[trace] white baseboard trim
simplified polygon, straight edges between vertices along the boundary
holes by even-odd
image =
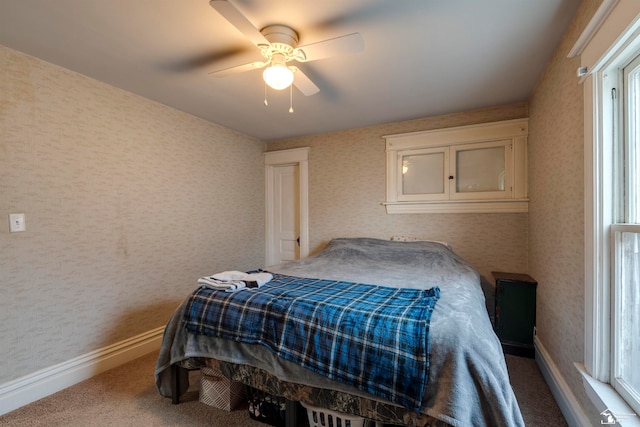
[[[534,339],[534,345],[536,353],[536,361],[557,403],[569,426],[574,427],[579,427],[588,426],[592,424],[589,418],[582,408],[568,384],[551,358],[548,352],[537,336]]]
[[[70,360],[33,373],[0,385],[0,415],[4,414],[71,386],[108,370],[116,367],[159,349],[161,344],[164,326],[80,356]]]

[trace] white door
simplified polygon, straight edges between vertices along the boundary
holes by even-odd
[[[299,168],[297,164],[294,165],[275,166],[273,176],[274,181],[273,185],[274,191],[274,238],[276,263],[295,260],[300,258],[299,241]]]
[[[265,153],[266,214],[265,247],[265,266],[306,257],[309,253],[308,200],[308,157],[309,147],[269,152]]]

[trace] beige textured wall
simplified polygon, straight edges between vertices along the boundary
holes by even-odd
[[[602,1],[598,0],[585,0],[540,81],[530,101],[529,178],[530,207],[529,212],[529,265],[531,274],[538,280],[537,305],[537,326],[538,336],[587,413],[598,419],[591,404],[584,391],[581,379],[572,363],[584,361],[584,208],[583,89],[576,76],[576,70],[580,65],[579,58],[567,59],[567,54]]]
[[[17,52],[0,45],[0,384],[163,325],[177,304],[193,289],[199,276],[225,269],[250,269],[264,264],[264,183],[263,160],[264,143]],[[8,213],[25,212],[27,229],[26,233],[8,233]]]
[[[309,155],[309,207],[310,251],[315,253],[334,237],[346,237],[367,236],[387,239],[396,234],[447,241],[453,246],[454,250],[470,262],[483,274],[488,276],[492,270],[527,272],[527,214],[387,214],[381,203],[385,201],[385,143],[383,135],[442,128],[527,117],[527,105],[522,103],[513,105],[469,112],[318,135],[268,143],[266,151],[272,151],[300,147],[311,147]]]

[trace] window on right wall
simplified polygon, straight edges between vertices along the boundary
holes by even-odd
[[[640,418],[640,370],[637,365],[640,358],[640,224],[640,2],[627,0],[604,0],[602,4],[572,50],[574,56],[580,55],[583,67],[578,70],[578,75],[583,75],[585,110],[585,367],[581,369],[587,393],[598,410],[616,417],[617,425],[638,425]]]
[[[618,80],[620,88],[612,88],[612,95],[617,102],[614,114],[622,117],[614,122],[614,135],[619,135],[614,141],[613,171],[615,175],[613,179],[614,222],[610,225],[611,253],[611,319],[612,323],[611,350],[611,368],[610,381],[615,390],[623,397],[636,412],[640,414],[640,370],[637,365],[640,360],[640,169],[640,57],[636,57],[621,70]]]

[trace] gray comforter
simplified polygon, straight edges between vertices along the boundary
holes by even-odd
[[[268,271],[295,276],[322,278],[396,287],[427,288],[438,286],[441,290],[441,296],[431,317],[429,379],[422,405],[422,412],[436,419],[454,426],[524,426],[523,420],[509,380],[503,353],[498,339],[493,331],[486,310],[478,273],[467,263],[444,245],[433,242],[400,242],[364,238],[348,239],[333,239],[321,253],[308,258],[267,268]],[[161,395],[170,396],[169,366],[188,358],[203,357],[253,366],[264,370],[285,381],[345,392],[375,400],[379,399],[349,386],[332,381],[286,361],[280,360],[264,347],[187,333],[181,325],[183,307],[181,305],[168,323],[156,369],[156,382]]]

